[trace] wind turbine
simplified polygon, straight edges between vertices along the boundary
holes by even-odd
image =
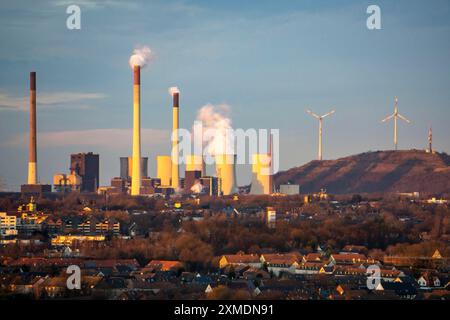
[[[394,113],[391,115],[382,120],[382,122],[386,122],[391,119],[393,118],[394,120],[394,140],[395,150],[397,150],[397,118],[399,118],[404,121],[408,123],[410,123],[410,121],[406,118],[400,114],[399,115],[398,108],[398,98],[396,97],[394,98],[395,102]]]
[[[324,118],[333,114],[334,112],[335,114],[335,110],[333,110],[321,116],[318,115],[314,113],[310,110],[309,109],[305,111],[315,118],[319,120],[319,136],[318,155],[318,160],[322,160],[322,138],[323,118]]]
[[[429,153],[433,153],[432,144],[432,136],[433,138],[432,130],[432,126],[430,126],[428,134],[429,150],[428,148]]]

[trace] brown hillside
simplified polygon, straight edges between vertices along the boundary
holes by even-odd
[[[303,166],[290,169],[276,174],[274,180],[277,187],[281,184],[290,183],[299,184],[302,193],[316,192],[325,187],[329,193],[340,194],[386,192],[415,192],[439,194],[440,193],[450,193],[450,156],[444,153],[431,154],[418,150],[411,150],[407,151],[385,151],[369,152],[334,160],[312,161]]]

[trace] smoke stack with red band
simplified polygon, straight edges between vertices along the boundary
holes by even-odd
[[[141,183],[141,153],[140,130],[140,65],[134,65],[133,68],[134,82],[133,89],[133,137],[132,160],[132,174],[131,191],[131,195],[140,195]]]
[[[173,98],[173,120],[172,143],[172,155],[171,153],[172,161],[172,186],[175,190],[179,189],[179,156],[178,151],[179,153],[178,146],[179,140],[178,136],[179,122],[179,89],[176,87],[170,87],[169,90],[169,94],[171,94]]]
[[[133,133],[132,168],[131,195],[140,195],[141,189],[141,157],[140,124],[140,74],[141,68],[144,68],[150,59],[152,53],[149,47],[141,47],[133,50],[133,54],[129,57],[129,64],[133,71]]]
[[[177,92],[173,94],[173,107],[175,108],[179,108],[179,92]]]
[[[135,85],[140,85],[140,66],[134,66],[133,68],[134,84]]]

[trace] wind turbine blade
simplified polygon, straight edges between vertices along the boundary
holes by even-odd
[[[403,120],[408,123],[411,123],[411,121],[410,121],[406,118],[400,114],[398,114],[399,118]]]
[[[391,115],[383,119],[381,122],[385,122],[393,118],[394,116],[394,114]]]
[[[309,109],[305,111],[314,117],[318,119],[320,119],[320,116],[319,116],[311,111],[311,110],[310,111]]]
[[[335,113],[335,110],[333,110],[329,112],[323,115],[322,114],[322,118],[324,118],[331,115]]]

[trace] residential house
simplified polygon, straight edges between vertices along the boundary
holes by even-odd
[[[303,256],[302,261],[303,262],[321,262],[323,261],[323,257],[322,253],[308,253],[307,255]]]
[[[42,285],[43,288],[46,295],[51,298],[54,298],[63,296],[67,291],[67,281],[66,277],[54,277],[46,278]]]
[[[238,253],[234,255],[224,255],[220,258],[219,263],[219,268],[223,268],[229,265],[236,266],[248,265],[248,266],[256,268],[261,268],[261,261],[259,256],[255,254],[245,254],[241,252]]]
[[[63,222],[61,218],[55,217],[50,217],[45,220],[43,227],[48,233],[48,234],[53,235],[60,233],[63,231]]]
[[[310,275],[314,274],[318,274],[323,266],[324,266],[324,263],[322,262],[303,262],[296,268],[295,273],[296,274]]]
[[[331,254],[330,259],[330,264],[333,265],[352,265],[360,263],[366,263],[368,260],[365,255],[361,254],[356,254],[350,253],[352,254]]]
[[[345,266],[340,265],[336,265],[334,268],[333,274],[336,276],[352,276],[367,277],[367,273],[365,268],[360,268],[352,266],[348,266],[344,265]]]
[[[120,224],[117,220],[113,219],[106,219],[104,220],[96,223],[95,226],[95,232],[98,234],[102,234],[111,233],[115,235],[119,235],[120,233]]]
[[[0,237],[16,236],[18,234],[17,227],[17,220],[16,216],[12,215],[9,215],[5,212],[0,212]]]
[[[435,287],[441,287],[441,283],[440,279],[436,276],[429,273],[430,272],[426,272],[422,274],[417,281],[417,282],[422,289],[427,289]]]
[[[278,277],[280,274],[280,272],[286,272],[295,273],[296,268],[299,266],[302,260],[300,255],[295,253],[290,253],[286,254],[263,254],[260,259],[262,263],[266,264],[268,271]]]

